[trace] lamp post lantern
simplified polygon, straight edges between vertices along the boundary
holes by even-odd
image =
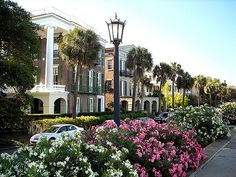
[[[110,42],[114,44],[115,49],[114,64],[114,120],[118,127],[120,124],[120,103],[119,84],[119,45],[122,41],[123,36],[123,32],[125,24],[125,20],[124,22],[120,21],[121,20],[117,18],[117,14],[115,14],[115,19],[113,20],[110,19],[110,22],[106,22],[108,27]]]

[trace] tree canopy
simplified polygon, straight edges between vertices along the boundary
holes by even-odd
[[[99,39],[95,32],[91,31],[92,30],[87,30],[76,28],[75,28],[70,32],[66,34],[65,34],[60,42],[59,47],[60,54],[62,58],[66,63],[75,67],[76,67],[76,74],[74,86],[74,91],[73,112],[73,118],[77,117],[76,116],[76,108],[78,92],[78,88],[79,74],[82,68],[82,67],[86,67],[93,66],[98,59],[98,56],[99,50],[101,46],[99,42]]]
[[[158,112],[162,111],[161,110],[161,99],[162,93],[161,95],[161,90],[165,83],[166,83],[167,79],[171,77],[171,66],[169,64],[162,62],[160,64],[155,66],[153,70],[153,77],[157,79],[155,80],[160,83],[158,98],[159,96],[159,102],[158,106],[159,104]]]
[[[141,47],[133,47],[135,48],[131,49],[127,55],[126,66],[128,69],[132,70],[134,74],[133,81],[133,87],[132,106],[132,111],[136,110],[135,109],[135,103],[136,91],[137,83],[138,81],[143,79],[145,71],[150,71],[153,65],[153,61],[151,53],[145,48]]]
[[[18,6],[16,2],[0,0],[0,67],[0,120],[1,128],[8,128],[15,123],[19,127],[20,122],[18,121],[24,122],[22,118],[24,115],[23,109],[26,109],[30,103],[31,97],[25,91],[32,88],[34,84],[34,69],[33,60],[36,54],[38,54],[39,48],[39,38],[37,34],[38,26],[31,22],[31,17],[29,12],[27,12],[22,8]],[[14,92],[9,99],[3,91],[10,87],[14,88]]]
[[[33,61],[35,54],[37,54],[39,50],[39,42],[37,32],[38,26],[31,22],[31,18],[30,13],[25,11],[24,9],[18,6],[15,2],[0,0],[0,27],[1,25],[0,34],[0,64],[1,68],[0,75],[0,88],[3,89],[7,86],[15,87],[19,89],[23,92],[33,87],[34,82],[33,71],[34,73]]]

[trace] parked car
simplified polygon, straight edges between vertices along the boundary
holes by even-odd
[[[172,112],[163,112],[158,116],[153,119],[157,122],[162,123],[168,122],[166,121],[169,119],[173,116],[174,116],[174,113]]]
[[[30,143],[32,144],[36,144],[40,139],[40,138],[44,137],[50,142],[54,140],[57,140],[61,138],[61,134],[64,132],[67,132],[71,138],[72,137],[73,137],[76,132],[80,132],[84,130],[82,127],[80,127],[70,124],[57,124],[59,125],[54,125],[40,133],[33,135],[30,139]]]
[[[135,120],[141,120],[142,122],[153,121],[155,120],[149,117],[140,117]]]

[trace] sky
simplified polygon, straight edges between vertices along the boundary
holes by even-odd
[[[124,30],[123,45],[133,44],[139,46],[147,48],[152,55],[154,64],[158,64],[162,62],[170,63],[175,62],[181,64],[183,69],[191,74],[193,77],[200,74],[220,79],[222,83],[225,79],[228,85],[236,85],[236,0],[42,0],[38,1],[32,0],[13,0],[28,11],[50,7],[54,7],[65,13],[77,18],[87,24],[91,26],[108,41],[109,39],[106,21],[114,18],[116,11],[118,17],[122,20],[126,20],[126,25]]]

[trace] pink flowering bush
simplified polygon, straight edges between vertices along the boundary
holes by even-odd
[[[161,177],[182,177],[186,176],[186,171],[189,169],[195,169],[199,167],[199,163],[201,159],[206,158],[203,154],[203,149],[197,142],[195,138],[196,134],[195,132],[190,130],[185,132],[181,131],[173,124],[169,124],[167,128],[164,124],[159,124],[153,121],[144,122],[137,120],[131,120],[127,119],[122,122],[119,129],[113,121],[106,121],[103,125],[94,127],[88,131],[85,132],[82,137],[89,144],[100,145],[104,147],[114,146],[119,149],[126,148],[129,152],[127,158],[136,169],[140,177],[146,177],[150,176]]]

